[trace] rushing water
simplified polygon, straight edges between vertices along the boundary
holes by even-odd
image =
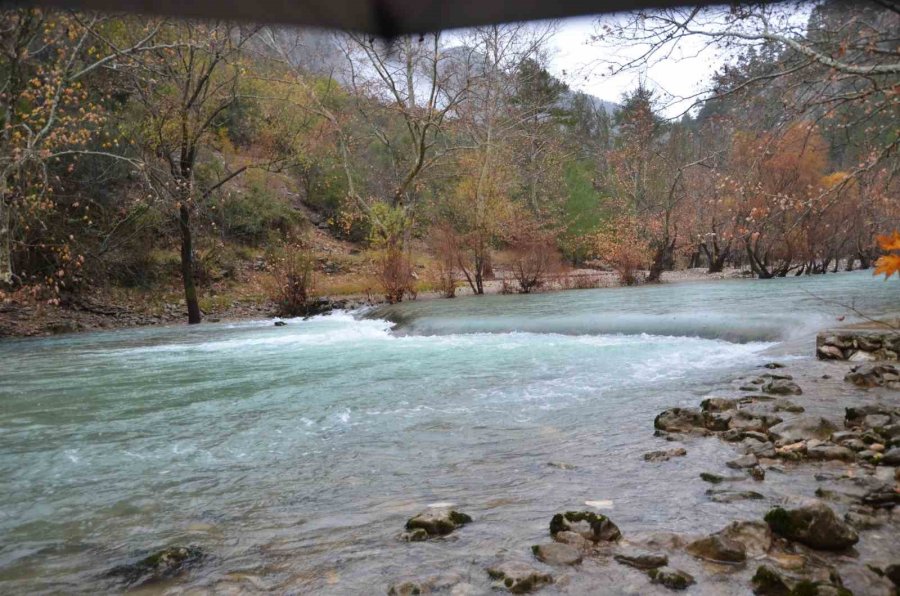
[[[659,446],[652,437],[652,416],[665,407],[694,404],[700,395],[772,358],[809,357],[812,333],[848,311],[835,301],[875,315],[898,306],[898,284],[858,273],[769,281],[747,280],[412,303],[377,310],[362,317],[344,313],[273,327],[270,321],[119,331],[0,343],[0,593],[89,592],[112,587],[102,575],[112,566],[168,544],[199,544],[209,555],[200,568],[175,580],[174,585],[327,594],[381,593],[397,577],[450,569],[469,575],[475,587],[487,586],[482,567],[499,553],[519,553],[544,536],[551,514],[593,500],[610,500],[608,513],[626,533],[644,530],[712,530],[734,517],[735,509],[761,506],[710,504],[696,480],[697,470],[717,468],[727,456],[711,441],[696,444],[688,457],[665,468],[643,462],[639,454]],[[435,502],[453,502],[477,521],[447,540],[409,544],[396,539],[406,518]]]

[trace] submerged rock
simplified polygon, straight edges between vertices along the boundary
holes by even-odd
[[[773,395],[801,395],[803,392],[798,384],[786,378],[775,378],[763,386],[763,392]]]
[[[724,563],[738,563],[746,560],[746,551],[743,545],[738,542],[720,534],[714,534],[697,540],[687,545],[686,551],[696,557],[710,561]]]
[[[522,594],[534,591],[546,585],[553,583],[553,578],[550,574],[544,573],[525,563],[515,561],[511,561],[487,568],[487,574],[496,581],[496,587],[505,589],[514,594]]]
[[[285,326],[288,324],[284,321],[279,320],[274,322],[274,326],[279,327]]]
[[[718,503],[729,503],[744,500],[760,500],[765,499],[763,495],[754,491],[724,490],[709,489],[705,492],[711,501]]]
[[[659,584],[673,590],[683,590],[695,583],[693,576],[683,571],[666,567],[651,569],[647,573],[650,578],[652,583]]]
[[[758,465],[758,458],[754,455],[748,454],[727,462],[726,466],[733,469],[741,469],[752,468]]]
[[[642,552],[638,551],[627,551],[614,555],[614,560],[622,564],[642,570],[648,570],[662,567],[668,564],[668,557],[663,554]]]
[[[760,521],[735,521],[730,524],[717,533],[743,545],[748,557],[758,557],[768,552],[772,545],[773,538],[771,530],[766,522]]]
[[[700,473],[700,477],[703,481],[708,482],[714,484],[719,484],[723,482],[738,481],[742,481],[746,478],[742,476],[723,476],[705,472]]]
[[[561,532],[572,531],[595,543],[618,541],[621,537],[621,533],[618,527],[604,515],[586,511],[567,511],[569,512],[555,514],[550,523],[550,532],[553,537]]]
[[[806,416],[780,423],[768,429],[769,434],[776,442],[776,446],[782,446],[804,440],[815,439],[826,440],[838,429],[835,424],[825,418],[813,416]]]
[[[205,556],[202,550],[195,546],[171,546],[156,552],[136,562],[119,566],[108,572],[108,576],[121,578],[126,585],[143,585],[163,580],[177,575],[200,562]]]
[[[683,448],[676,448],[665,451],[660,450],[646,453],[642,456],[644,460],[650,462],[658,462],[667,461],[672,457],[681,457],[686,455],[687,451]]]
[[[421,532],[424,531],[428,537],[444,536],[473,521],[470,516],[452,509],[436,509],[423,512],[412,518],[407,521],[405,527],[410,536],[414,534],[421,536]]]
[[[536,558],[545,563],[553,565],[575,565],[581,563],[583,558],[582,550],[571,545],[559,542],[553,542],[544,544],[532,546],[532,551]]]
[[[819,550],[843,550],[857,543],[859,539],[857,532],[837,516],[832,509],[823,503],[816,501],[790,510],[779,507],[774,508],[766,514],[765,520],[775,534]]]

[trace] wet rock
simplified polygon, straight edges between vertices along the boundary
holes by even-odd
[[[423,512],[408,520],[405,527],[407,531],[411,533],[420,530],[424,530],[429,537],[444,536],[473,521],[470,516],[452,509],[434,509]]]
[[[857,431],[847,430],[845,431],[838,431],[831,434],[830,439],[833,443],[838,444],[844,444],[845,441],[857,439],[857,441],[860,437],[860,433]]]
[[[769,434],[776,442],[777,447],[804,440],[813,439],[825,440],[829,438],[831,434],[838,430],[835,424],[825,418],[813,416],[806,416],[780,423],[768,429]]]
[[[751,477],[756,481],[763,481],[765,478],[765,470],[760,466],[756,466],[749,469],[749,473]]]
[[[888,566],[884,569],[884,575],[893,582],[896,586],[900,587],[900,563],[896,563]]]
[[[853,461],[855,458],[855,453],[849,448],[832,444],[827,443],[807,448],[806,455],[810,460],[831,461],[837,460],[840,461]]]
[[[823,503],[816,501],[790,510],[778,507],[772,509],[765,515],[765,520],[775,534],[819,550],[842,550],[854,545],[859,539],[856,531],[837,516],[832,509]]]
[[[647,573],[653,583],[661,585],[673,590],[683,590],[695,583],[693,577],[689,574],[683,571],[666,567],[651,569]]]
[[[735,409],[737,406],[736,401],[732,399],[717,397],[709,398],[703,400],[700,405],[702,411],[707,412],[722,412]],[[750,390],[755,390],[755,388],[750,388]]]
[[[764,365],[763,366],[764,368],[771,369],[778,369],[785,368],[785,365],[777,362],[771,362]]]
[[[205,555],[201,549],[195,546],[171,546],[156,552],[136,562],[119,566],[108,572],[108,576],[120,578],[128,586],[145,585],[173,577],[202,561]]]
[[[772,545],[772,533],[767,523],[760,521],[734,521],[717,533],[723,536],[742,545],[748,557],[758,557],[768,552]]]
[[[864,494],[861,500],[863,504],[873,507],[891,509],[900,503],[900,492],[893,486],[889,484],[885,484],[871,489]]]
[[[665,554],[651,553],[636,551],[627,551],[614,555],[614,559],[621,564],[643,570],[648,570],[662,567],[668,564],[668,558]]]
[[[288,324],[284,321],[280,321],[280,320],[274,322],[274,326],[279,327],[285,326]]]
[[[883,572],[877,572],[869,566],[862,565],[842,566],[840,576],[841,584],[848,594],[871,596],[897,596],[896,587],[890,579],[884,576]]]
[[[803,413],[806,409],[786,399],[781,398],[775,401],[773,405],[773,410],[776,412]]]
[[[496,581],[496,587],[505,589],[514,594],[522,594],[534,591],[546,585],[553,583],[553,578],[550,574],[544,573],[525,563],[514,561],[510,561],[488,568],[487,572],[490,577]]]
[[[704,422],[703,417],[700,411],[692,408],[671,408],[657,415],[654,421],[654,426],[656,429],[670,432],[677,432],[686,433],[695,428],[704,427]]]
[[[883,465],[894,466],[900,466],[900,447],[895,447],[885,452],[879,463]]]
[[[725,536],[718,534],[714,534],[697,540],[691,543],[686,547],[686,551],[696,557],[710,561],[724,563],[738,563],[746,560],[746,552],[744,546],[740,543]]]
[[[705,472],[700,474],[700,478],[706,482],[714,484],[718,484],[723,482],[732,481],[741,481],[746,479],[742,476],[731,476],[727,477]]]
[[[388,590],[388,596],[407,596],[437,593],[445,594],[449,591],[450,595],[459,594],[467,594],[471,592],[465,589],[470,586],[462,580],[461,576],[454,574],[442,574],[420,579],[417,578],[401,581],[392,585]]]
[[[538,560],[551,565],[575,565],[582,562],[583,555],[581,550],[571,545],[558,542],[552,542],[539,545],[532,546],[532,552]]]
[[[747,453],[754,455],[758,458],[772,458],[776,457],[776,451],[774,446],[771,442],[748,438],[743,441],[742,445]]]
[[[763,392],[773,395],[801,395],[803,392],[799,385],[789,379],[779,378],[766,383],[763,387]]]
[[[844,360],[844,355],[841,349],[835,346],[824,345],[817,348],[817,354],[820,359],[831,360]]]
[[[592,543],[580,534],[570,531],[562,531],[553,535],[553,539],[558,542],[572,546],[583,551],[590,547]]]
[[[567,511],[569,512],[555,514],[550,523],[550,530],[551,536],[556,536],[559,532],[572,531],[595,543],[618,541],[621,537],[621,533],[618,527],[604,515],[586,511]]]
[[[900,373],[895,366],[884,364],[862,364],[854,367],[845,375],[844,380],[853,384],[859,387],[870,388],[883,386],[887,383],[894,384]]]
[[[821,581],[813,579],[794,577],[780,572],[767,565],[760,565],[751,580],[754,594],[761,596],[853,596],[850,592],[842,587],[840,577],[836,573],[832,573],[829,579]]]
[[[729,503],[744,500],[759,500],[764,499],[763,495],[757,492],[753,491],[725,490],[708,489],[706,493],[709,497],[710,501],[718,503]]]
[[[754,467],[758,465],[758,458],[754,455],[748,454],[727,462],[726,466],[733,469],[745,469]]]
[[[687,451],[683,448],[676,448],[665,451],[655,451],[646,453],[642,456],[644,460],[650,462],[658,462],[667,461],[672,457],[681,457],[686,455]]]
[[[400,537],[404,540],[410,542],[421,542],[426,540],[430,537],[428,533],[425,529],[421,528],[417,528],[407,532],[402,533]]]

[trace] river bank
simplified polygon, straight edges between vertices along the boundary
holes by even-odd
[[[130,301],[101,292],[87,294],[65,306],[42,304],[0,303],[0,338],[49,336],[67,333],[149,326],[177,325],[186,321],[187,317],[183,299],[172,302],[147,304]],[[277,308],[270,301],[257,297],[210,300],[204,314],[206,322],[235,322],[276,317]],[[615,272],[578,269],[545,284],[541,292],[558,292],[580,287],[593,289],[621,287]],[[663,273],[663,283],[696,282],[747,277],[741,270],[729,269],[717,274],[708,274],[705,269],[690,269]],[[333,308],[351,310],[385,303],[375,294],[337,294],[322,296],[325,310]],[[505,290],[504,280],[500,278],[486,281],[484,288],[487,295],[502,294]],[[432,300],[445,299],[439,292],[421,292],[415,300]],[[457,290],[457,297],[473,296],[470,287],[460,284]],[[506,288],[514,282],[507,280]]]

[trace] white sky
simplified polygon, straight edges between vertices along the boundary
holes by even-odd
[[[620,102],[623,94],[636,86],[639,79],[642,75],[647,84],[661,92],[678,97],[687,97],[703,91],[712,74],[724,62],[724,57],[713,51],[687,51],[652,66],[644,72],[633,71],[613,76],[604,73],[609,69],[598,62],[611,50],[590,44],[590,36],[594,33],[597,17],[582,17],[561,21],[558,33],[554,37],[551,44],[555,50],[550,57],[552,74],[565,81],[571,88],[588,93],[607,101]],[[674,118],[690,106],[691,101],[664,101],[662,107],[665,114]],[[619,48],[622,55],[634,55],[633,50]],[[612,16],[603,18],[617,18]]]

